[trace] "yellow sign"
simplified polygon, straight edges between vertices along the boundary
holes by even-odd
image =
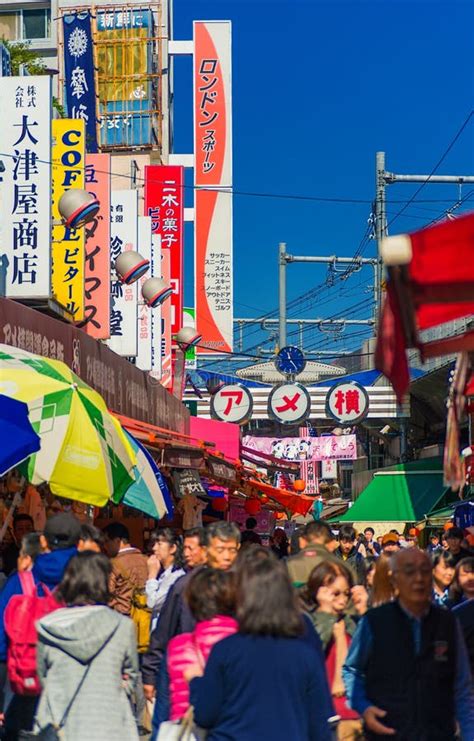
[[[54,299],[68,311],[75,323],[84,320],[85,235],[83,227],[76,230],[69,229],[64,225],[54,225],[52,231],[52,291]],[[54,119],[52,123],[53,146],[52,151],[52,217],[55,222],[61,220],[58,208],[59,201],[64,192],[72,188],[84,188],[85,180],[85,121],[80,119]]]

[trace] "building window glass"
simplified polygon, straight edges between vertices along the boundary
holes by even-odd
[[[3,37],[9,41],[17,39],[18,37],[17,21],[19,17],[19,13],[11,12],[8,13],[4,12],[0,14],[0,38]]]
[[[18,40],[24,41],[50,38],[51,12],[49,8],[36,8],[34,9],[26,9],[13,12],[0,12],[0,39],[3,35],[7,40],[13,41]]]

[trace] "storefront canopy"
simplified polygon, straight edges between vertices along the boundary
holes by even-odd
[[[370,483],[362,492],[352,507],[343,515],[333,520],[340,522],[415,522],[423,519],[440,506],[448,489],[443,485],[443,473],[440,459],[436,458],[400,465],[377,472]]]

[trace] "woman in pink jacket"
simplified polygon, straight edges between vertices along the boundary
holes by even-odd
[[[197,622],[194,632],[181,634],[172,638],[168,645],[167,659],[170,693],[170,720],[177,720],[183,717],[189,707],[189,685],[184,677],[186,670],[197,665],[204,668],[212,648],[219,641],[237,632],[238,624],[232,616],[235,612],[235,596],[234,577],[231,573],[209,568],[201,568],[190,579],[185,595],[190,609]]]

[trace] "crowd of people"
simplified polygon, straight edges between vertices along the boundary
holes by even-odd
[[[43,533],[35,533],[24,515],[13,522],[17,540],[3,560],[7,578],[0,592],[0,645],[1,731],[5,739],[37,738],[73,741],[137,740],[148,729],[153,741],[178,738],[178,730],[190,730],[189,738],[213,741],[314,741],[379,739],[390,736],[397,741],[474,741],[474,559],[461,530],[453,527],[441,537],[433,535],[427,548],[421,548],[416,531],[405,538],[393,530],[377,539],[371,527],[358,535],[352,526],[342,524],[336,536],[326,521],[312,521],[297,529],[289,541],[283,530],[276,530],[268,547],[263,546],[253,518],[249,518],[243,533],[236,524],[220,521],[179,533],[168,527],[153,531],[147,555],[132,545],[126,526],[114,521],[101,531],[64,513],[48,519]]]

